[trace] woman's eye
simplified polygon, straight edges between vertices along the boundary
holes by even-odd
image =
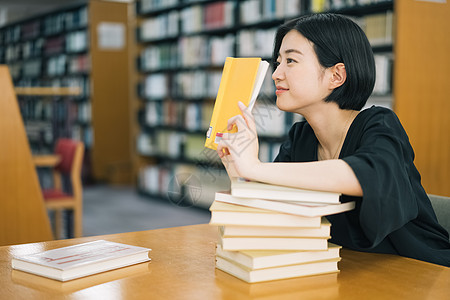
[[[292,60],[294,59],[287,58],[286,61],[288,64],[296,61]]]

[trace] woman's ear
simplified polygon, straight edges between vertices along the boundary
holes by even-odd
[[[337,63],[337,64],[330,68],[331,73],[330,82],[331,88],[334,89],[342,85],[346,80],[346,72],[345,65],[342,63]]]

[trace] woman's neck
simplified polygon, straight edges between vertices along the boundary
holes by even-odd
[[[320,111],[308,113],[304,116],[314,131],[319,143],[318,146],[318,156],[319,160],[333,159],[337,159],[342,147],[349,128],[359,111],[351,110],[342,110],[334,103],[327,103]]]

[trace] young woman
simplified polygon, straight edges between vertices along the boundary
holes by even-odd
[[[217,151],[231,177],[238,176],[251,180],[300,188],[338,192],[342,193],[341,202],[356,200],[356,210],[330,216],[332,241],[345,247],[361,251],[396,254],[443,265],[450,266],[450,246],[448,233],[438,223],[429,199],[421,184],[420,176],[413,162],[414,154],[407,135],[394,112],[388,109],[374,106],[361,111],[373,89],[375,78],[375,68],[372,50],[364,32],[350,19],[334,14],[314,14],[295,19],[281,26],[276,35],[273,56],[275,63],[272,77],[276,85],[277,105],[281,110],[301,114],[306,121],[294,124],[274,163],[261,163],[258,159],[258,146],[255,123],[252,116],[241,102],[242,114],[229,119],[229,128],[237,125],[238,133],[225,134]],[[233,135],[241,135],[253,141],[242,146],[242,138]]]

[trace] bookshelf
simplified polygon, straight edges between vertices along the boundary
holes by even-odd
[[[132,181],[132,146],[130,130],[131,120],[129,85],[129,56],[128,12],[131,6],[125,3],[118,3],[96,0],[91,0],[84,4],[79,4],[41,15],[0,28],[0,64],[8,65],[16,89],[35,88],[53,88],[80,89],[79,95],[50,95],[22,94],[18,98],[19,105],[33,153],[49,153],[53,151],[55,141],[62,136],[84,141],[86,149],[83,177],[86,181],[94,180],[115,183],[128,183]]]
[[[393,57],[392,51],[393,47],[393,1],[368,1],[364,4],[336,6],[345,1],[304,1],[294,0],[205,1],[179,0],[165,1],[141,0],[136,2],[137,23],[136,38],[139,49],[135,64],[139,72],[137,90],[140,100],[138,120],[140,130],[136,134],[138,182],[138,190],[144,194],[187,205],[209,207],[216,191],[229,189],[229,179],[215,152],[203,146],[221,76],[222,67],[227,56],[241,57],[258,56],[270,61],[275,31],[280,24],[299,15],[313,11],[332,11],[348,15],[357,20],[370,36],[374,51],[377,57],[377,67],[381,73],[374,95],[368,103],[392,107],[392,90],[391,77]],[[301,117],[279,111],[275,106],[274,87],[269,70],[254,110],[260,141],[260,160],[272,162],[289,127]],[[176,177],[184,173],[185,185]]]
[[[396,5],[397,26],[396,56],[394,76],[395,84],[395,110],[409,136],[412,145],[416,154],[415,163],[422,177],[422,183],[427,193],[446,196],[450,196],[450,131],[450,106],[449,102],[450,88],[445,68],[450,65],[450,41],[448,33],[450,26],[450,3],[444,1],[438,2],[413,1],[397,0]]]

